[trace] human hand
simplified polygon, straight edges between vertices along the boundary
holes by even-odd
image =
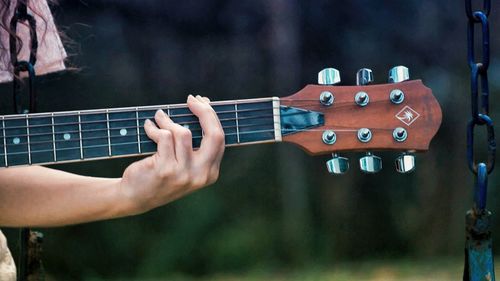
[[[158,128],[151,120],[146,120],[144,127],[147,136],[157,144],[157,152],[153,155],[130,165],[125,171],[121,180],[119,188],[121,193],[129,204],[130,214],[141,213],[175,200],[207,185],[214,183],[218,177],[220,164],[224,150],[224,132],[216,114],[210,105],[208,99],[200,96],[194,97],[190,95],[187,100],[188,107],[199,120],[204,133],[200,148],[194,152],[192,145],[192,135],[190,130],[175,123],[161,110],[157,111],[154,117]]]

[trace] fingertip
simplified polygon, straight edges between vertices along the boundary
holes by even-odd
[[[155,113],[155,118],[160,117],[164,117],[166,115],[164,111],[160,109],[158,109]]]
[[[205,103],[205,102],[203,98],[204,97],[202,97],[199,95],[197,95],[196,98],[199,102],[204,103]]]

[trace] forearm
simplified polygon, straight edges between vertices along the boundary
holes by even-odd
[[[133,212],[131,205],[120,193],[120,179],[112,179],[81,176],[52,169],[35,166],[31,167],[0,169],[0,226],[58,226],[119,217],[128,215]]]

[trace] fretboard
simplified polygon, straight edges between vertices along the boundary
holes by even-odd
[[[185,104],[150,106],[44,113],[13,115],[1,116],[0,143],[0,167],[4,167],[37,164],[37,165],[108,158],[151,154],[156,151],[156,144],[146,136],[143,126],[146,119],[154,120],[154,114],[160,108],[175,122],[191,130],[193,138],[193,147],[198,148],[201,143],[203,132],[198,120],[190,111]],[[280,112],[279,98],[256,99],[215,102],[211,103],[220,120],[225,134],[225,141],[227,146],[266,142],[281,141]]]

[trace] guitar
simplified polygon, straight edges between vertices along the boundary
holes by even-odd
[[[326,163],[331,174],[341,174],[347,171],[349,164],[346,158],[339,156],[337,152],[350,151],[396,150],[406,152],[396,160],[397,170],[402,173],[412,171],[415,165],[412,151],[426,151],[441,122],[441,110],[431,91],[418,80],[408,81],[408,69],[400,66],[390,70],[391,84],[369,85],[373,78],[368,68],[358,71],[358,86],[333,86],[340,81],[339,72],[332,68],[322,70],[318,75],[319,85],[309,85],[293,95],[282,98],[276,97],[210,102],[217,114],[224,129],[226,146],[234,146],[285,141],[296,144],[312,155],[334,153],[332,159]],[[0,116],[0,167],[49,164],[153,154],[156,150],[156,144],[147,137],[142,125],[146,119],[152,119],[157,109],[163,109],[173,121],[191,130],[194,148],[199,147],[203,133],[197,118],[189,110],[186,104],[163,105],[14,115]],[[370,152],[359,160],[363,172],[373,173],[381,169],[381,159]]]

